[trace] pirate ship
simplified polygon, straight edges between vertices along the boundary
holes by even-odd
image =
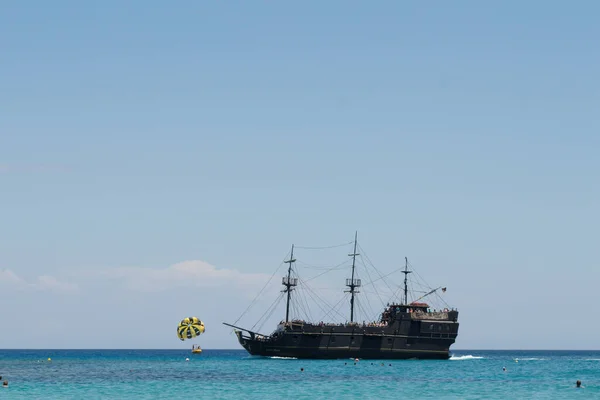
[[[293,245],[288,259],[283,262],[287,265],[287,273],[282,279],[283,288],[278,299],[285,299],[285,317],[271,334],[261,334],[252,328],[248,329],[224,322],[228,326],[232,327],[241,346],[251,355],[319,359],[359,358],[364,359],[449,359],[451,345],[455,342],[458,332],[458,310],[448,307],[441,294],[446,292],[445,286],[419,292],[411,291],[415,300],[409,301],[409,276],[413,271],[409,270],[409,261],[405,258],[404,268],[397,270],[405,275],[403,285],[398,285],[390,299],[376,319],[357,321],[357,300],[360,289],[382,281],[389,287],[389,275],[384,276],[379,273],[379,278],[371,280],[364,285],[358,276],[357,263],[357,235],[355,234],[351,259],[351,272],[345,283],[347,288],[345,293],[349,298],[349,319],[343,322],[315,320],[309,316],[290,318],[290,306],[302,315],[302,310],[306,311],[307,302],[299,299],[295,308],[293,300],[301,284],[306,285],[311,279],[302,279],[297,271]],[[446,305],[434,310],[427,301],[435,295]],[[326,312],[325,301],[310,288],[306,293],[314,293],[318,307]],[[335,307],[330,306],[326,316],[335,315]],[[330,269],[340,269],[336,266]]]

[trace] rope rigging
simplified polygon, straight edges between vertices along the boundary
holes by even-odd
[[[262,288],[256,296],[248,306],[242,313],[234,323],[235,324],[244,316],[255,303],[265,289],[269,284],[275,275],[279,270],[283,264],[284,264],[285,260],[290,253],[288,252],[284,258],[273,273],[269,279]]]
[[[350,241],[350,242],[340,244],[331,246],[319,247],[299,246],[294,246],[298,249],[303,249],[320,250],[336,248],[349,245],[354,243],[354,241]]]
[[[392,291],[391,287],[388,285],[387,281],[384,280],[384,278],[377,268],[375,267],[362,247],[359,246],[360,251],[364,254],[364,256],[371,266],[377,273],[389,289]]]
[[[274,310],[275,309],[277,304],[281,299],[283,296],[283,291],[275,300],[271,305],[265,312],[257,322],[253,325],[251,329],[253,329],[257,326],[267,313],[269,313],[270,316]],[[261,326],[264,324],[264,320],[263,323],[259,326]],[[270,310],[270,314],[269,312]]]
[[[286,289],[282,290],[252,328],[259,326],[260,330],[264,324],[273,317],[279,303],[287,297],[290,321],[298,320],[314,323],[337,320],[341,323],[351,321],[377,322],[386,306],[383,296],[389,298],[387,304],[393,303],[398,304],[404,301],[404,285],[390,285],[387,278],[399,272],[404,272],[401,267],[383,275],[374,265],[364,250],[356,241],[326,247],[305,246],[293,246],[292,252],[288,251],[285,257],[253,300],[234,323],[235,325],[253,307],[283,265],[287,264],[285,282]],[[298,255],[294,250],[321,250],[334,249],[352,244],[356,249],[349,255],[354,257],[332,265],[318,265],[295,259]],[[406,259],[406,267],[410,266],[415,275],[406,282],[408,298],[416,301],[431,295],[448,307],[447,303],[438,292],[439,288],[429,291],[431,288]],[[327,274],[343,271],[346,276],[339,279],[340,285],[331,286],[333,280],[329,279],[324,282],[320,278]],[[378,310],[371,303],[369,298],[373,293],[383,308]],[[315,289],[308,285],[316,282],[327,283],[326,287]],[[360,277],[364,273],[369,281],[361,286]],[[324,317],[315,320],[314,308]],[[346,279],[346,285],[351,289],[343,291],[342,279]],[[309,276],[305,278],[301,277],[300,271],[305,271]],[[373,291],[359,290],[365,287],[371,287]],[[386,288],[378,287],[377,283],[382,283]],[[375,271],[375,276],[370,273],[371,268]],[[349,268],[354,269],[351,275]],[[293,278],[294,284],[290,283]]]
[[[307,282],[315,279],[333,270],[337,270],[342,269],[340,268],[349,262],[347,261],[345,261],[335,266],[329,268],[323,272],[317,275],[307,279],[303,282]]]
[[[382,305],[382,308],[386,307],[385,306],[385,304],[379,293],[379,292],[374,284],[372,284],[374,290]],[[373,281],[368,271],[368,269],[363,263],[363,266],[365,270],[370,281],[373,282]],[[368,298],[369,297],[365,297],[367,300],[368,303],[369,301]],[[362,252],[363,252],[362,248],[361,251]],[[370,303],[369,303],[369,307],[370,307]]]

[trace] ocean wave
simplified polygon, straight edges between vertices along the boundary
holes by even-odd
[[[540,358],[531,357],[527,358],[515,358],[515,361],[532,361],[543,360],[547,360],[544,358]]]
[[[477,359],[481,359],[485,358],[481,356],[465,355],[463,356],[452,356],[451,355],[450,360],[467,360]]]

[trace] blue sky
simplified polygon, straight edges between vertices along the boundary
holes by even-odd
[[[220,322],[236,320],[294,243],[310,247],[349,242],[358,229],[360,243],[381,272],[400,267],[406,255],[430,284],[447,286],[446,301],[461,310],[461,330],[455,348],[596,348],[600,324],[589,318],[598,300],[599,158],[600,60],[598,2],[508,1],[496,4],[471,1],[422,3],[394,2],[181,2],[176,5],[153,1],[87,3],[61,0],[2,3],[0,9],[0,298],[3,304],[2,347],[187,348],[174,335],[176,321],[191,314],[204,319],[208,329],[200,344],[209,348],[238,348],[235,338]],[[251,327],[272,301],[272,297],[246,316],[241,322]],[[45,326],[44,335],[21,328],[33,317]],[[94,326],[86,335],[73,330],[73,324]],[[325,282],[343,292],[341,279]]]

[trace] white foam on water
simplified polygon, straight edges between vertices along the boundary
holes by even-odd
[[[296,359],[298,358],[292,357],[285,357],[277,356],[273,356],[268,358],[275,359],[287,359],[289,360]]]
[[[452,356],[451,355],[450,360],[467,360],[477,359],[481,359],[485,358],[481,356],[465,355],[463,356]]]

